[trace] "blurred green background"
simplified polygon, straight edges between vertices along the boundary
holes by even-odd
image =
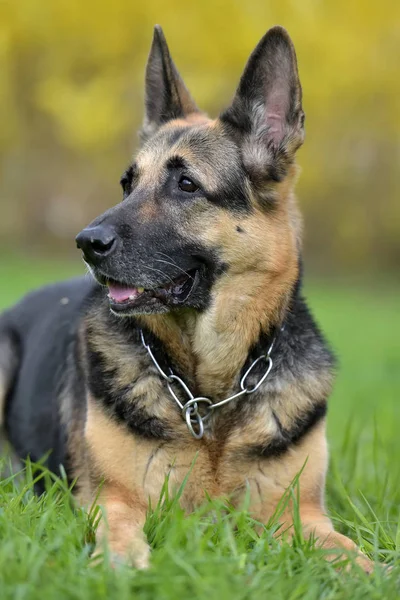
[[[308,269],[323,274],[345,273],[363,276],[394,273],[400,258],[400,179],[397,172],[400,160],[400,2],[396,0],[365,1],[325,0],[218,0],[211,2],[114,0],[110,2],[95,0],[0,0],[0,236],[2,253],[18,252],[76,257],[73,238],[82,227],[104,209],[120,200],[118,180],[137,144],[136,131],[142,119],[144,69],[155,22],[163,26],[174,60],[200,106],[214,116],[229,102],[249,54],[269,26],[282,23],[289,31],[297,49],[306,115],[306,142],[298,157],[302,172],[297,191],[305,217],[305,246]]]

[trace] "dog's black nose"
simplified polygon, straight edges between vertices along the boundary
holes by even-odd
[[[86,228],[79,233],[76,238],[77,247],[82,250],[85,258],[90,262],[95,263],[111,254],[115,248],[116,244],[116,236],[114,230],[104,225],[98,225],[98,226]]]

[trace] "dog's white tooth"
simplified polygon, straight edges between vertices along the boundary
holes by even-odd
[[[134,300],[135,298],[135,296],[134,295],[130,295],[129,298],[129,300]]]

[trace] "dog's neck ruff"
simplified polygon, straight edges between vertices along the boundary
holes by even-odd
[[[182,417],[185,421],[190,432],[195,439],[201,439],[204,434],[204,423],[211,415],[214,410],[229,403],[234,400],[240,398],[245,395],[250,395],[257,391],[269,375],[273,367],[273,362],[271,356],[278,334],[275,334],[267,351],[254,360],[242,377],[240,381],[240,391],[218,402],[214,403],[209,398],[202,396],[194,396],[184,381],[169,368],[169,374],[165,373],[159,364],[154,355],[149,344],[146,343],[142,329],[140,331],[142,344],[147,351],[159,374],[167,383],[168,389],[172,397],[180,409]],[[246,381],[256,365],[261,361],[265,361],[266,365],[265,371],[257,383],[250,387],[246,387]],[[187,402],[183,404],[176,394],[172,386],[174,383],[178,385],[188,398]],[[199,412],[199,407],[202,403],[205,412],[203,416]],[[281,333],[284,329],[284,324],[280,329]]]

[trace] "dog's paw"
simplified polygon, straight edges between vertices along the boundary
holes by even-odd
[[[130,550],[129,552],[122,552],[118,550],[110,548],[106,553],[101,548],[97,547],[92,555],[92,566],[96,566],[99,562],[108,561],[111,567],[115,569],[124,566],[129,566],[141,570],[149,568],[150,558],[150,547],[145,543],[141,544],[137,544],[134,550]]]
[[[124,555],[113,552],[109,554],[109,559],[111,567],[117,570],[119,567],[128,566],[141,570],[149,568],[149,552],[146,554],[142,554],[132,553],[128,555]]]
[[[371,575],[373,572],[375,568],[376,564],[368,558],[363,554],[361,554],[356,558],[355,562],[366,574]]]

